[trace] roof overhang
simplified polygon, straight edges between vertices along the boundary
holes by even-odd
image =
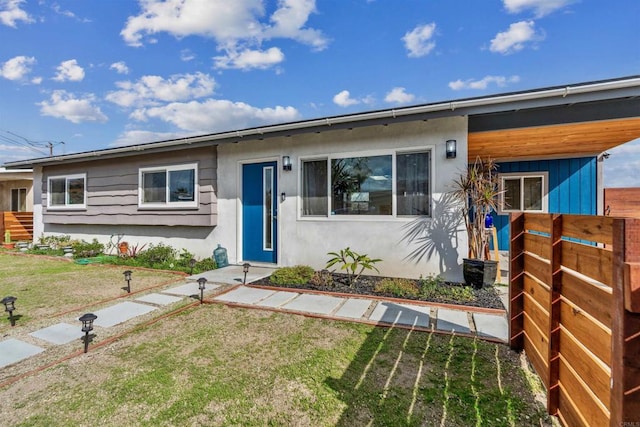
[[[141,153],[169,151],[244,141],[257,141],[275,137],[324,132],[336,129],[353,128],[457,116],[469,116],[471,125],[475,118],[486,118],[505,113],[518,115],[556,108],[572,108],[577,105],[584,105],[601,102],[608,102],[612,105],[638,99],[640,95],[640,76],[631,77],[503,94],[455,100],[407,107],[301,121],[213,134],[196,136],[144,144],[6,163],[7,168],[18,169],[72,162],[83,162],[101,159],[137,155]],[[585,122],[583,115],[577,114],[573,122]],[[470,144],[476,144],[471,140],[476,138],[474,129],[470,129]],[[636,135],[633,123],[628,131],[628,135]],[[619,115],[614,115],[610,120],[619,119]],[[619,142],[615,145],[635,139],[632,137],[625,141]],[[640,111],[636,111],[634,116],[640,116]]]
[[[14,181],[21,180],[33,180],[33,175],[32,170],[7,170],[0,166],[0,182]]]

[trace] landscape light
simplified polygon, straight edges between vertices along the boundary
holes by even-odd
[[[82,327],[81,331],[85,333],[84,340],[84,353],[87,353],[88,349],[89,339],[89,334],[93,329],[93,323],[95,319],[98,319],[96,315],[92,313],[87,313],[83,315],[77,320],[82,321]]]
[[[203,277],[199,277],[201,278],[197,279],[198,285],[200,292],[200,302],[202,305],[203,301],[203,293],[205,289],[205,285],[207,281],[207,279]]]
[[[132,278],[132,271],[128,270],[123,272],[124,278],[127,283],[127,292],[129,293],[131,292],[130,283],[130,282]]]
[[[12,327],[15,326],[15,320],[13,316],[13,312],[15,309],[15,302],[17,299],[17,297],[9,296],[2,298],[2,304],[4,304],[5,308],[5,312],[9,312],[9,317],[10,323]]]
[[[246,279],[248,271],[249,271],[250,265],[249,263],[244,263],[243,266],[243,271],[244,275],[243,284],[246,284]]]

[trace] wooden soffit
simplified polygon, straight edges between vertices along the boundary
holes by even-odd
[[[595,155],[640,137],[640,118],[626,118],[622,119],[565,124],[478,132],[470,133],[468,137],[468,158],[471,162],[478,156],[499,159],[535,158],[548,157],[569,157]]]

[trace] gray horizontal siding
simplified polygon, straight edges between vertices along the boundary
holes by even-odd
[[[44,168],[42,186],[43,222],[51,224],[102,224],[192,226],[215,226],[217,222],[216,171],[216,147],[205,147],[191,150],[181,150],[174,153],[162,153],[150,155],[146,153],[131,157],[117,159],[117,161],[103,160]],[[197,208],[174,209],[147,209],[138,207],[138,185],[139,169],[146,167],[159,167],[198,162],[199,203]],[[47,210],[47,177],[52,176],[77,174],[87,173],[87,210]]]

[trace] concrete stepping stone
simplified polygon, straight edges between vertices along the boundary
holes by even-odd
[[[504,342],[508,342],[508,324],[505,316],[480,313],[474,313],[473,318],[476,326],[476,330],[479,336],[480,335],[499,339]]]
[[[274,294],[276,291],[242,286],[224,294],[214,297],[214,300],[244,304],[254,304]]]
[[[94,325],[102,327],[111,327],[124,322],[138,316],[146,314],[158,308],[147,305],[131,302],[122,302],[110,307],[93,312],[98,318],[94,321]]]
[[[146,295],[142,296],[135,299],[137,301],[149,303],[163,306],[171,304],[182,300],[183,298],[175,296],[167,295],[156,293]]]
[[[254,303],[258,306],[276,308],[288,302],[299,295],[299,294],[295,292],[281,291],[277,291],[263,300]]]
[[[0,342],[0,368],[13,364],[40,353],[45,349],[23,341],[11,338]]]
[[[331,313],[342,303],[344,299],[336,297],[325,295],[301,294],[300,296],[285,304],[281,308],[288,310],[299,311],[327,315]]]
[[[471,331],[469,325],[468,317],[466,311],[454,310],[439,308],[437,318],[436,329],[449,332],[466,333],[470,333]]]
[[[362,318],[371,305],[371,300],[356,298],[350,298],[345,301],[345,303],[336,311],[335,316],[340,317],[344,317],[349,318],[358,319]]]
[[[63,323],[59,323],[33,332],[29,334],[34,337],[56,345],[63,345],[78,339],[84,336],[81,330],[81,323],[74,325]]]
[[[197,282],[192,282],[194,283],[189,283],[176,287],[168,289],[162,291],[162,293],[169,294],[184,296],[190,296],[194,295],[199,296],[200,294],[199,286]],[[205,293],[216,289],[222,285],[215,285],[206,283],[204,291]]]
[[[416,326],[428,328],[430,319],[430,307],[425,306],[398,304],[389,302],[379,302],[369,317],[369,320],[385,323],[412,326]]]

